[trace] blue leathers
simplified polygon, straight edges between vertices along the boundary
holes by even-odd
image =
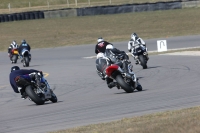
[[[19,70],[16,70],[11,72],[9,77],[10,79],[10,84],[12,87],[14,91],[14,92],[19,93],[17,84],[16,83],[15,79],[18,75],[19,76],[24,79],[28,81],[31,81],[32,80],[30,75],[29,74],[36,72],[36,73],[40,72],[40,71],[32,69],[29,70],[23,69]]]

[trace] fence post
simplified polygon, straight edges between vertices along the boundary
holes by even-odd
[[[10,7],[11,9],[10,4],[10,2],[8,5],[9,11],[10,13]]]
[[[88,4],[90,5],[90,0],[88,0]]]
[[[29,9],[31,7],[31,3],[29,1]]]
[[[69,7],[69,1],[67,0],[67,7]]]
[[[75,3],[77,7],[77,0],[75,0]]]
[[[47,5],[49,10],[49,1],[47,0]]]
[[[110,4],[113,2],[110,0]]]

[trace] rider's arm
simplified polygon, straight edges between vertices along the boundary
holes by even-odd
[[[128,43],[128,51],[131,52],[132,47],[132,43],[134,42],[130,41]]]
[[[98,54],[97,45],[95,47],[95,53]]]

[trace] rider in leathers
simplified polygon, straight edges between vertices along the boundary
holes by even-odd
[[[136,33],[132,33],[131,36],[131,38],[129,42],[128,43],[128,50],[132,55],[136,61],[136,65],[137,64],[139,63],[137,59],[139,57],[136,55],[135,48],[134,46],[138,44],[143,44],[141,45],[143,49],[146,49],[146,55],[147,59],[149,59],[147,49],[146,44],[143,39],[139,37]]]
[[[120,54],[124,56],[124,58],[128,60],[129,58],[127,54],[123,51],[118,50],[118,49],[112,47],[114,46],[110,45],[107,45],[105,52],[105,54],[101,53],[100,52],[97,56],[96,65],[98,75],[104,80],[106,79],[108,87],[111,88],[117,86],[118,89],[119,87],[117,83],[118,82],[113,82],[113,79],[112,79],[108,77],[106,77],[105,70],[106,68],[112,64],[117,64],[121,66],[122,67],[124,67],[122,63],[121,62],[117,62],[113,57],[112,59],[113,55],[117,55]],[[127,70],[126,67],[125,70]],[[122,64],[119,64],[120,63]]]
[[[21,93],[22,96],[21,97],[22,99],[26,99],[27,96],[25,90],[26,85],[30,84],[31,81],[35,81],[38,86],[42,85],[40,83],[40,81],[42,76],[43,76],[42,72],[37,70],[32,69],[28,70],[24,69],[19,70],[21,69],[17,66],[14,66],[11,68],[11,72],[9,77],[10,81],[10,85],[11,85],[15,93]]]
[[[11,51],[14,49],[17,49],[17,51],[19,47],[16,41],[14,40],[10,45],[8,49],[8,56],[10,57],[10,61],[12,57]]]
[[[110,45],[114,45],[106,41],[103,41],[105,40],[101,37],[97,39],[97,43],[95,47],[95,53],[98,54],[99,52],[104,53],[106,49],[106,46],[110,44]]]
[[[24,40],[22,40],[22,42],[20,46],[19,47],[19,54],[22,59],[22,50],[25,49],[29,51],[30,53],[31,48],[29,44]],[[29,53],[30,58],[31,56],[31,54]]]

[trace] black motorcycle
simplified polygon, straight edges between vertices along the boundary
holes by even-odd
[[[38,105],[43,105],[45,102],[50,100],[51,102],[55,103],[57,102],[57,98],[55,94],[54,94],[52,89],[50,89],[50,87],[47,81],[43,76],[41,79],[41,84],[40,88],[35,82],[30,82],[30,84],[27,84],[25,88],[25,91],[29,100],[34,102]]]
[[[21,62],[22,62],[24,67],[28,67],[31,60],[31,56],[30,52],[26,49],[23,49],[21,53],[22,57],[20,58],[22,58]]]
[[[147,62],[149,58],[148,57],[147,48],[146,48],[141,44],[136,44],[134,47],[133,45],[134,49],[133,51],[132,49],[133,53],[132,51],[132,56],[133,56],[137,63],[135,64],[140,64],[143,68],[144,69],[148,68],[147,67]]]

